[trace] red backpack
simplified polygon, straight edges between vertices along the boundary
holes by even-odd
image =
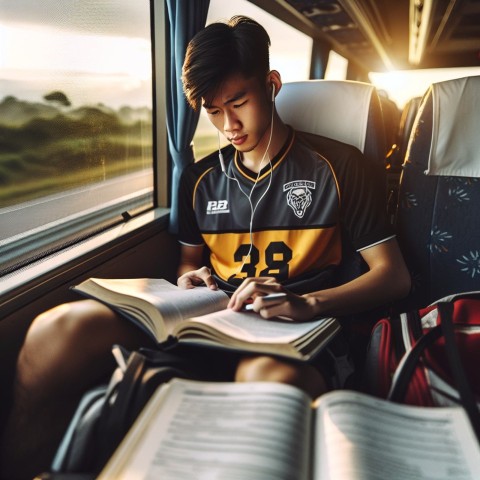
[[[369,344],[364,375],[364,383],[368,391],[377,396],[419,406],[447,406],[459,403],[459,391],[446,342],[445,329],[451,326],[453,332],[453,345],[457,350],[461,368],[465,378],[477,401],[480,401],[480,292],[473,292],[443,299],[426,308],[381,319],[373,328]],[[448,305],[447,309],[440,310],[439,305]]]

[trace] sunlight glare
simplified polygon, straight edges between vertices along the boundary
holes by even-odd
[[[379,89],[385,90],[388,94],[389,98],[393,100],[399,108],[403,108],[410,98],[421,97],[432,83],[468,76],[480,74],[480,68],[476,67],[471,68],[455,68],[433,69],[394,71],[384,73],[380,72],[371,72],[369,76],[373,84]]]
[[[2,50],[0,61],[2,68],[14,70],[35,70],[72,71],[105,74],[126,74],[140,80],[145,80],[151,77],[150,46],[147,40],[117,36],[83,35],[49,27],[15,24],[17,25],[0,25]]]

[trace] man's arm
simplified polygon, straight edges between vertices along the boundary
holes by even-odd
[[[305,295],[314,299],[316,314],[331,314],[340,315],[364,311],[372,308],[406,296],[410,289],[411,281],[410,276],[397,243],[395,239],[391,239],[361,251],[360,253],[370,269],[366,273],[343,285],[330,289]]]
[[[283,287],[272,278],[252,278],[246,279],[233,295],[228,306],[239,311],[246,300],[254,298],[254,309],[266,318],[282,315],[299,320],[307,320],[316,316],[352,314],[366,310],[406,296],[410,288],[410,276],[395,238],[360,251],[370,270],[349,282],[340,286],[310,293],[300,296],[288,292],[286,300],[275,303],[263,303],[261,296],[270,293],[285,291]]]
[[[210,288],[216,290],[218,288],[209,268],[203,265],[203,260],[204,246],[191,246],[181,245],[180,262],[177,272],[178,278],[177,285],[182,288],[189,289],[199,285],[204,284]]]

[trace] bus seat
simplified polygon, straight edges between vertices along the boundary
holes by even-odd
[[[399,183],[400,177],[410,135],[417,112],[421,101],[421,97],[414,97],[408,101],[402,110],[398,126],[397,143],[387,155],[386,163],[387,187],[388,195],[387,206],[390,217],[394,219],[398,200]]]
[[[333,80],[309,80],[284,83],[276,99],[276,107],[283,121],[298,130],[331,138],[355,146],[368,157],[383,166],[385,161],[386,147],[385,127],[378,95],[374,86],[364,82]]]
[[[421,97],[413,97],[406,103],[402,111],[400,120],[398,137],[399,145],[398,160],[400,165],[404,162],[405,156],[409,139],[417,112],[418,112],[421,100]]]
[[[388,97],[388,95],[384,90],[379,90],[378,93],[384,121],[387,151],[393,150],[398,143],[398,137],[401,113],[396,103]]]
[[[399,242],[412,275],[412,292],[401,308],[406,309],[424,306],[444,296],[465,291],[480,290],[480,245],[478,241],[480,230],[478,207],[480,203],[480,136],[477,131],[480,120],[480,76],[456,79],[432,84],[423,97],[412,131],[401,176],[396,221]]]

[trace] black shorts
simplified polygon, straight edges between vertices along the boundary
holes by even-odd
[[[243,358],[251,356],[258,356],[262,354],[239,352],[220,348],[178,344],[164,352],[160,351],[155,354],[158,358],[164,355],[170,360],[174,360],[176,364],[181,364],[183,369],[189,378],[205,381],[215,381],[234,382],[239,361]],[[330,380],[333,371],[332,366],[332,359],[330,355],[325,352],[321,352],[316,357],[309,362],[312,365],[322,374],[328,386],[330,386]],[[302,364],[302,362],[292,359],[287,359],[288,362]],[[285,361],[285,356],[280,359]]]

